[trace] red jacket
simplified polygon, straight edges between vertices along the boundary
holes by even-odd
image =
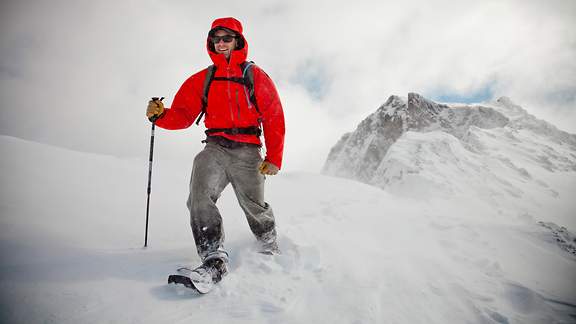
[[[243,85],[235,82],[214,80],[210,87],[204,122],[207,128],[242,128],[259,125],[258,120],[260,117],[262,126],[266,149],[266,161],[271,162],[280,169],[282,162],[285,128],[283,110],[277,91],[272,81],[266,73],[257,66],[253,66],[254,89],[260,115],[249,99],[248,92]],[[166,109],[161,118],[156,121],[157,126],[167,129],[183,129],[192,125],[201,111],[202,105],[203,86],[207,72],[207,68],[188,78],[182,85],[176,95],[170,109]],[[215,77],[242,77],[242,72],[240,64],[246,61],[248,45],[242,34],[242,27],[240,22],[233,18],[219,18],[212,23],[212,30],[216,27],[224,27],[232,30],[239,34],[244,42],[244,47],[233,51],[228,62],[223,54],[216,54],[209,38],[207,40],[207,50],[216,67]],[[262,144],[258,136],[241,134],[233,135],[222,133],[214,133],[210,135],[222,136],[234,141],[257,144]]]

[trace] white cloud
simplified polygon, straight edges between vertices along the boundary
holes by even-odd
[[[149,97],[164,95],[168,106],[180,84],[191,74],[211,63],[203,45],[212,19],[224,16],[235,16],[243,22],[250,48],[249,57],[269,73],[278,86],[287,114],[286,165],[292,168],[318,170],[324,157],[310,152],[326,153],[343,132],[352,130],[361,118],[372,112],[392,94],[450,92],[465,96],[491,85],[495,94],[509,96],[537,116],[548,120],[565,130],[576,132],[576,4],[572,1],[455,1],[357,1],[337,4],[329,1],[222,1],[216,4],[192,1],[123,0],[119,1],[12,1],[1,4],[0,81],[3,101],[0,132],[84,150],[145,157],[147,153],[149,126],[143,115],[145,104]],[[190,148],[196,148],[203,135],[199,129],[182,132],[160,132],[167,157],[188,158]],[[316,80],[328,80],[319,97],[309,86]],[[299,79],[295,73],[312,62],[311,75]]]

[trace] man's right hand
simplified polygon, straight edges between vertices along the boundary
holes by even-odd
[[[150,100],[148,103],[146,115],[149,119],[154,116],[158,116],[158,117],[164,113],[165,108],[162,102],[158,99],[154,100]]]

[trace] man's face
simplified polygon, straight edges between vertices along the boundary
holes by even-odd
[[[233,36],[235,35],[223,30],[216,31],[212,40],[214,44],[215,51],[220,54],[224,54],[227,59],[229,59],[232,52],[236,47],[237,43],[237,39]],[[230,42],[226,42],[227,39]],[[230,36],[232,37],[225,37]]]

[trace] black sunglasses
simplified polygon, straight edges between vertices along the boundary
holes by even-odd
[[[237,38],[237,36],[227,35],[223,35],[225,36],[212,36],[211,39],[212,43],[216,44],[220,42],[221,40],[225,42],[225,43],[229,43],[233,41],[233,40]]]

